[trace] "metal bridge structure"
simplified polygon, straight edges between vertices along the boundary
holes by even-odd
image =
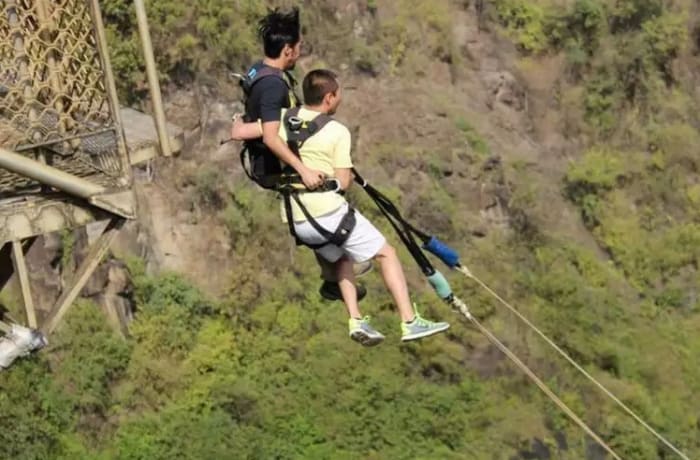
[[[165,121],[143,0],[134,0],[154,113],[153,117],[120,107],[98,0],[0,0],[0,292],[12,277],[20,286],[27,321],[0,319],[0,330],[6,334],[0,341],[0,367],[6,367],[16,358],[46,343],[45,338],[55,330],[106,253],[124,222],[135,217],[137,204],[133,188],[132,166],[161,154],[168,156],[181,149],[182,133]],[[100,236],[92,243],[85,258],[68,279],[54,305],[37,307],[34,303],[25,255],[38,236],[49,233],[76,229],[94,223],[103,223]],[[3,363],[3,351],[8,356]]]

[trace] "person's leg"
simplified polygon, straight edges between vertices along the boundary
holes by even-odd
[[[375,258],[380,265],[383,279],[397,306],[401,319],[402,341],[407,341],[414,340],[429,336],[444,331],[449,328],[449,324],[445,322],[435,322],[424,319],[416,312],[411,302],[405,277],[400,261],[393,247],[385,243],[376,255]]]
[[[320,295],[324,298],[331,301],[342,300],[342,294],[338,285],[337,266],[334,258],[326,257],[315,250],[315,256],[321,273],[321,277],[323,281],[319,291]],[[327,241],[308,221],[295,223],[295,230],[299,238],[310,244],[321,244]],[[337,227],[347,211],[347,207],[342,207],[336,211],[326,215],[318,217],[314,220],[321,226],[331,231]],[[358,301],[362,299],[366,294],[366,289],[361,285],[357,287],[357,293]],[[365,264],[363,270],[366,272],[370,268],[369,264]]]
[[[342,248],[347,256],[356,261],[362,261],[374,259],[380,264],[382,277],[396,304],[401,318],[402,340],[405,341],[419,339],[445,330],[450,327],[448,323],[436,322],[429,321],[421,317],[415,310],[411,302],[404,272],[396,252],[386,241],[383,235],[360,213],[356,211],[356,224],[355,228]]]
[[[338,283],[337,272],[337,268],[334,264],[327,261],[317,254],[316,256],[318,264],[321,270],[321,278],[325,281],[332,283]],[[356,278],[364,275],[371,271],[372,267],[371,261],[359,262],[361,263],[353,262],[353,272]]]
[[[384,340],[384,336],[370,325],[369,317],[362,317],[359,309],[356,290],[354,280],[353,263],[351,259],[347,257],[343,257],[337,264],[338,269],[337,273],[340,289],[347,309],[350,317],[348,321],[349,335],[352,339],[360,343],[365,346],[373,346],[379,344]]]
[[[321,278],[326,281],[330,283],[337,283],[339,279],[338,276],[338,268],[337,263],[332,263],[326,260],[320,255],[316,251],[315,253],[316,259],[318,264],[321,271]]]
[[[352,261],[346,257],[342,257],[336,264],[337,269],[336,274],[342,297],[348,311],[349,317],[357,319],[361,319],[361,314],[359,310],[357,295],[355,284]]]
[[[382,277],[397,306],[402,321],[409,322],[413,320],[415,315],[409,294],[405,276],[400,262],[394,248],[386,242],[374,258],[379,264]]]
[[[324,299],[332,301],[342,300],[342,294],[338,285],[337,268],[336,264],[328,262],[317,254],[316,258],[321,271],[321,277],[323,281],[319,289],[319,293]],[[371,263],[368,261],[361,264],[353,264],[353,271],[356,277],[368,272],[371,268]],[[356,294],[358,303],[365,297],[367,292],[365,287],[360,283],[356,283]]]

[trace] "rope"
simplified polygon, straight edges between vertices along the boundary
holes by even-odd
[[[451,305],[457,309],[469,320],[505,355],[529,377],[562,411],[602,447],[615,459],[622,460],[605,441],[604,441],[560,399],[556,395],[545,383],[504,344],[478,321],[471,313],[465,303],[455,296],[449,301]]]
[[[654,429],[601,383],[591,375],[562,349],[514,307],[507,302],[482,281],[471,273],[467,267],[463,266],[455,268],[467,277],[473,280],[506,307],[537,334],[554,349],[576,369],[628,414],[653,435],[681,458],[685,460],[690,460],[687,456],[663,436]]]
[[[505,306],[552,347],[576,369],[635,420],[671,450],[684,460],[690,460],[687,456],[653,428],[590,374],[529,320],[482,281],[472,274],[467,267],[457,264],[454,268],[473,280]],[[403,219],[398,210],[391,201],[373,187],[353,169],[356,182],[363,187],[370,197],[390,222],[425,274],[429,275],[425,267],[433,268],[428,261],[423,257],[416,256],[415,252],[422,254],[421,250],[413,251],[418,248],[412,237],[411,231],[426,242],[430,237],[419,231]],[[517,365],[565,412],[614,457],[620,458],[565,405],[524,364],[473,317],[464,303],[455,297],[451,302],[457,308],[470,320],[505,354]],[[426,264],[421,263],[424,259]]]

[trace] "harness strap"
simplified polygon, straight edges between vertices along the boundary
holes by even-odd
[[[283,121],[287,137],[287,143],[289,147],[296,155],[300,157],[300,152],[301,148],[306,141],[317,133],[330,122],[334,120],[332,117],[324,113],[319,114],[311,120],[304,120],[299,117],[301,107],[292,107],[286,111]]]
[[[371,185],[353,168],[353,173],[356,181],[366,192],[390,223],[409,252],[422,271],[427,276],[432,276],[436,271],[415,240],[414,235],[418,236],[422,240],[427,243],[429,237],[406,221],[393,203],[384,195]]]
[[[288,191],[287,193],[283,193],[283,197],[286,216],[290,234],[294,237],[297,246],[304,244],[301,240],[296,233],[294,226],[293,214],[292,209],[290,195],[292,194]]]
[[[268,66],[264,66],[257,72],[244,90],[249,93],[252,89],[252,88],[256,83],[264,78],[272,76],[279,78],[284,82],[288,89],[288,101],[290,107],[295,107],[300,105],[300,99],[296,93],[295,89],[296,85],[296,81],[292,75],[286,71],[283,71],[279,69]]]
[[[355,208],[349,207],[348,211],[343,217],[334,232],[332,232],[319,224],[318,222],[310,213],[299,197],[299,191],[286,187],[280,191],[284,201],[284,208],[290,234],[294,237],[297,245],[304,245],[315,250],[330,244],[340,247],[346,242],[356,225]],[[327,242],[317,244],[307,243],[300,239],[294,228],[294,222],[291,201],[292,199],[296,202],[304,216],[309,223]]]
[[[355,212],[354,208],[349,207],[348,212],[344,215],[335,231],[331,232],[320,225],[316,219],[312,217],[305,206],[301,202],[297,193],[292,193],[292,197],[300,208],[305,217],[312,227],[328,241],[328,243],[335,245],[339,247],[345,243],[349,237],[356,224]]]

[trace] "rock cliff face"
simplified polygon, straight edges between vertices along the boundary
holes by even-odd
[[[544,7],[572,22],[592,12],[587,7],[661,6],[663,2],[626,0],[559,2],[452,2],[374,1],[310,0],[304,4],[322,19],[343,21],[328,41],[308,30],[309,53],[298,64],[298,75],[321,65],[340,71],[345,99],[337,118],[352,130],[355,167],[399,204],[405,216],[458,249],[466,264],[649,421],[692,453],[698,451],[698,418],[692,404],[700,378],[693,360],[700,348],[697,293],[700,190],[697,159],[687,154],[697,142],[700,70],[697,18],[689,21],[688,59],[673,59],[684,71],[677,87],[658,87],[659,113],[651,123],[638,117],[634,100],[615,107],[625,119],[624,140],[601,137],[585,118],[584,97],[590,89],[595,109],[605,105],[609,81],[591,77],[601,94],[570,75],[572,56],[558,44],[539,54],[518,52],[497,6],[509,7],[518,21],[538,21]],[[241,171],[236,143],[219,144],[228,134],[231,113],[241,109],[237,87],[213,74],[167,90],[167,118],[187,131],[186,146],[180,157],[156,160],[135,172],[140,217],[128,224],[81,296],[95,300],[120,332],[130,320],[132,338],[121,342],[105,329],[103,317],[89,304],[78,305],[49,350],[24,369],[59,382],[60,392],[96,388],[97,395],[78,404],[76,439],[87,439],[96,454],[159,452],[167,445],[184,458],[200,458],[204,447],[247,457],[334,458],[342,448],[348,458],[372,451],[375,458],[506,458],[510,459],[607,458],[605,452],[570,423],[482,336],[450,315],[449,308],[435,300],[417,269],[404,259],[411,292],[427,314],[453,322],[450,332],[435,341],[358,351],[338,327],[344,318],[339,305],[320,302],[313,256],[290,245],[273,196],[251,186]],[[454,288],[481,319],[625,458],[658,458],[667,452],[563,362],[532,333],[476,286],[449,276]],[[84,255],[93,228],[37,239],[28,256],[41,316]],[[362,280],[372,295],[362,304],[392,340],[397,333],[393,308],[375,272]],[[451,49],[422,43],[431,39],[434,9],[449,4]],[[38,419],[24,412],[25,400],[49,408],[33,386],[0,384],[27,392],[2,409],[18,408],[30,439]],[[174,276],[128,278],[132,256],[142,259],[151,274],[174,271],[191,281]],[[391,19],[404,20],[399,3],[420,9],[418,26],[392,28]],[[368,47],[367,60],[347,56],[335,49],[355,38]],[[362,194],[351,190],[347,196],[380,225],[385,224]],[[604,17],[606,57],[624,63]],[[576,171],[585,203],[570,194],[571,172]],[[673,19],[635,32],[658,32],[676,24]],[[486,3],[493,15],[480,22],[478,11]],[[411,61],[400,63],[411,46],[428,53],[413,53]],[[398,36],[369,50],[381,34]],[[588,56],[594,69],[602,69],[598,56]],[[0,282],[7,273],[7,264],[0,264]],[[225,63],[238,70],[247,63]]]

